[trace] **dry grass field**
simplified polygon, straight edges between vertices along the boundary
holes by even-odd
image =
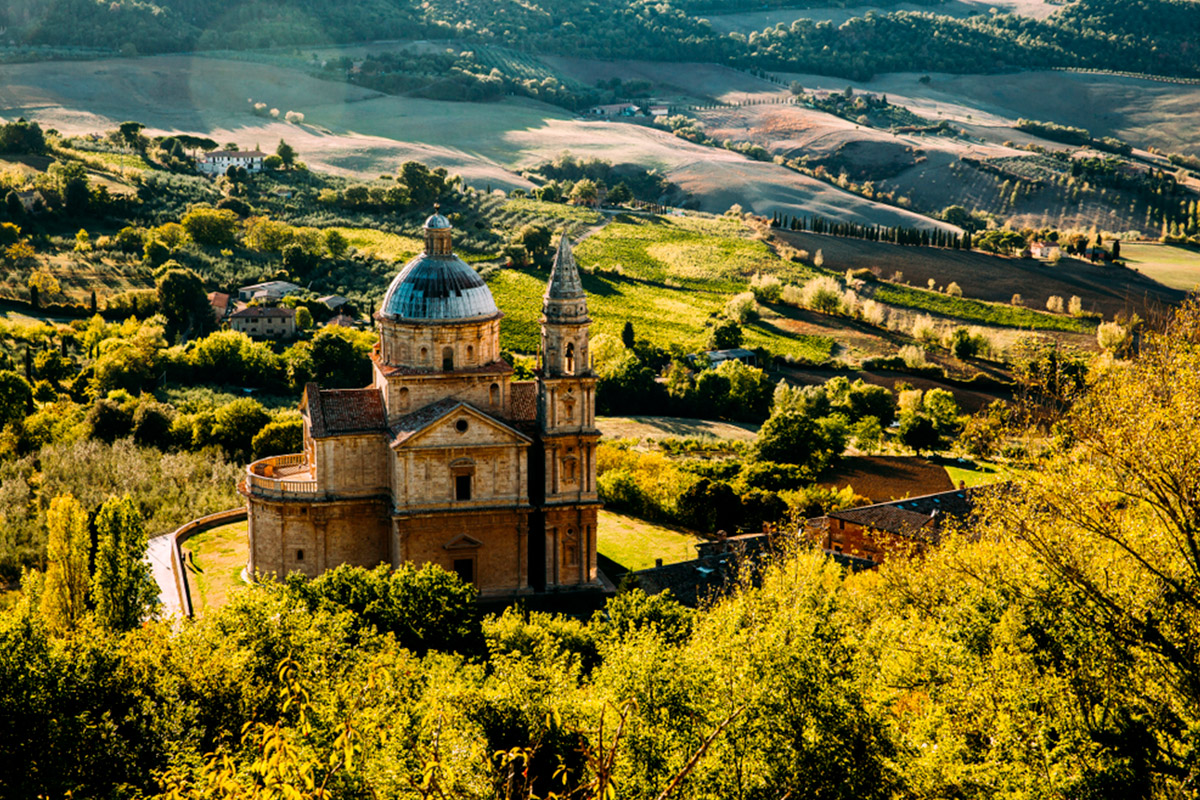
[[[955,488],[944,466],[924,458],[889,456],[855,456],[845,458],[835,471],[821,477],[819,484],[834,488],[840,488],[850,485],[857,494],[868,497],[872,502],[885,502],[896,499],[926,495]]]
[[[1010,130],[1018,118],[1043,120],[1088,128],[1093,135],[1115,136],[1140,146],[1152,145],[1168,151],[1200,154],[1200,140],[1194,134],[1200,126],[1200,87],[1136,78],[1052,71],[1029,71],[1000,76],[931,74],[930,83],[920,83],[921,73],[897,73],[881,75],[865,83],[809,74],[779,74],[784,80],[797,80],[809,90],[842,91],[848,84],[856,90],[886,94],[889,100],[933,121],[947,119],[967,128],[971,134],[995,143],[1006,141],[1035,141],[1046,146],[1056,146]]]
[[[671,438],[702,438],[707,437],[752,443],[756,437],[756,428],[752,425],[673,417],[638,416],[634,417],[597,417],[596,424],[605,439],[620,439],[633,438],[651,440]]]
[[[282,137],[294,146],[304,161],[317,169],[364,177],[393,172],[401,161],[415,159],[459,173],[473,185],[500,188],[530,187],[517,171],[554,158],[563,151],[654,168],[695,196],[701,210],[721,212],[736,203],[751,211],[836,216],[862,223],[925,226],[936,224],[918,215],[869,201],[769,163],[753,162],[737,154],[689,143],[649,125],[576,119],[563,109],[519,97],[492,103],[455,103],[384,95],[343,83],[316,79],[299,70],[251,62],[189,56],[166,56],[84,62],[6,65],[0,87],[0,119],[24,116],[69,134],[109,130],[127,118],[145,122],[150,133],[189,132],[206,134],[220,141],[271,148]],[[726,68],[658,64],[655,69],[686,84],[681,90],[729,99],[781,91],[775,84]],[[250,100],[306,114],[303,126],[252,114]],[[616,74],[650,70],[639,62],[615,62],[607,66]],[[577,70],[591,69],[602,62],[579,62]]]

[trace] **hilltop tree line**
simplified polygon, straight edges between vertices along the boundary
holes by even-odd
[[[775,212],[772,217],[771,227],[800,232],[805,231],[843,237],[913,246],[929,246],[959,249],[971,249],[972,243],[970,230],[960,235],[952,231],[896,226],[892,227],[876,225],[872,226],[830,220],[817,216],[794,216]]]
[[[233,3],[229,0],[171,0],[153,5],[134,0],[98,4],[87,0],[64,0],[51,4],[10,2],[0,21],[18,41],[35,44],[108,48],[131,54],[207,49],[289,46],[394,38],[454,39],[501,44],[528,52],[608,58],[647,58],[676,61],[712,61],[754,68],[839,75],[861,80],[879,72],[904,71],[990,72],[1033,67],[1086,67],[1182,76],[1200,75],[1200,62],[1191,44],[1200,34],[1200,8],[1187,0],[1077,0],[1043,21],[1007,14],[973,16],[963,19],[923,12],[869,13],[839,26],[802,20],[746,35],[720,33],[696,14],[695,0],[602,2],[598,0],[548,0],[522,4],[445,0],[366,0],[351,7],[330,2],[266,5]]]

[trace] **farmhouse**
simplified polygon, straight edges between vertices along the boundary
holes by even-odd
[[[613,117],[620,116],[631,117],[637,114],[638,110],[638,105],[627,103],[616,103],[599,105],[590,108],[585,112],[587,116],[604,117]]]
[[[282,307],[270,307],[250,306],[233,313],[230,318],[230,326],[232,330],[245,333],[253,338],[274,339],[287,339],[295,336],[296,324],[295,319],[296,313],[294,309]]]
[[[290,282],[276,280],[245,286],[238,289],[238,300],[242,302],[249,302],[253,300],[275,302],[287,295],[301,290],[300,286]]]
[[[963,520],[970,516],[974,505],[974,490],[961,488],[957,490],[831,512],[825,516],[807,520],[805,532],[810,541],[831,554],[841,554],[880,563],[891,549],[920,549],[938,540],[947,519]]]
[[[251,172],[258,172],[262,170],[264,158],[269,154],[256,150],[251,151],[229,150],[211,152],[200,156],[196,162],[197,171],[204,174],[213,175],[224,175],[230,166],[240,166]]]
[[[250,552],[248,572],[281,575],[296,571],[313,576],[338,565],[437,564],[475,584],[483,596],[509,596],[534,591],[597,587],[596,528],[597,517],[595,383],[589,359],[587,302],[566,236],[560,243],[542,302],[540,366],[533,381],[512,381],[512,367],[501,357],[499,333],[502,315],[481,276],[452,252],[450,220],[436,213],[424,223],[425,247],[393,280],[375,317],[380,339],[372,355],[374,380],[366,388],[330,390],[309,383],[299,404],[304,423],[302,452],[262,459],[249,465],[240,489],[248,504]]]
[[[734,360],[739,361],[749,366],[757,366],[757,356],[754,351],[742,348],[736,348],[732,349],[707,351],[705,354],[708,358],[712,366],[715,367],[724,362]]]

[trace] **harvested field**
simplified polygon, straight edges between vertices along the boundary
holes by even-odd
[[[833,488],[840,488],[850,485],[857,494],[867,497],[873,502],[882,502],[909,497],[914,497],[955,489],[944,466],[925,458],[889,456],[855,456],[843,459],[836,470],[821,477],[817,483]]]
[[[752,161],[736,153],[689,143],[648,124],[578,120],[561,108],[518,97],[491,103],[456,103],[385,95],[341,82],[319,80],[300,70],[260,63],[193,56],[163,56],[67,63],[51,62],[3,66],[0,84],[0,119],[24,116],[71,135],[110,130],[126,118],[145,122],[148,134],[190,132],[251,146],[266,146],[285,138],[312,168],[365,178],[392,172],[401,161],[413,159],[460,174],[472,185],[508,189],[532,185],[516,171],[552,159],[563,151],[658,169],[694,196],[701,210],[722,212],[737,202],[749,211],[817,214],[868,223],[927,227],[938,224],[920,216],[866,200],[772,164]],[[701,92],[706,85],[720,99],[780,94],[778,85],[721,66],[655,65],[657,69],[688,84],[680,89]],[[296,125],[253,114],[249,100],[305,114],[305,124]],[[613,62],[615,72],[640,62]],[[599,62],[581,62],[580,70],[594,69]]]
[[[1183,297],[1183,293],[1130,269],[1092,264],[1076,259],[1065,259],[1055,266],[1040,261],[1001,257],[983,253],[934,248],[905,247],[884,243],[816,234],[779,231],[778,235],[794,246],[813,253],[822,249],[825,267],[839,272],[849,269],[872,268],[888,280],[899,271],[905,283],[923,288],[931,277],[939,286],[957,282],[966,297],[993,302],[1009,302],[1014,294],[1021,294],[1027,307],[1042,310],[1048,296],[1057,295],[1067,300],[1074,294],[1082,298],[1084,311],[1097,311],[1109,318],[1118,313],[1135,311],[1143,314],[1148,306],[1178,303]]]
[[[1115,136],[1141,147],[1151,145],[1167,151],[1200,155],[1200,142],[1194,134],[1200,126],[1200,86],[1109,75],[1042,70],[1002,75],[953,75],[933,73],[929,84],[920,83],[921,73],[891,73],[863,82],[803,73],[780,73],[782,80],[797,80],[808,89],[840,91],[850,84],[855,90],[887,94],[890,102],[907,107],[916,114],[935,121],[948,119],[969,128],[971,133],[992,142],[1035,142],[1054,149],[1063,147],[1013,130],[1011,126],[1021,117],[1087,128],[1094,136]]]
[[[756,427],[748,424],[732,423],[686,418],[649,416],[631,417],[597,417],[596,424],[605,439],[619,439],[632,438],[652,440],[671,438],[703,438],[708,437],[746,442],[753,442],[756,437]]]

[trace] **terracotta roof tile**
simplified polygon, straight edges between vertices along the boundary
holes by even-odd
[[[234,313],[231,317],[240,319],[253,318],[282,318],[286,319],[295,317],[295,309],[284,307],[269,307],[249,306]]]
[[[309,383],[305,390],[305,402],[309,417],[311,436],[318,438],[355,433],[384,432],[387,428],[381,392],[375,388],[320,390],[316,383]]]
[[[511,419],[515,421],[532,421],[537,419],[537,384],[533,381],[523,381],[510,383]]]

